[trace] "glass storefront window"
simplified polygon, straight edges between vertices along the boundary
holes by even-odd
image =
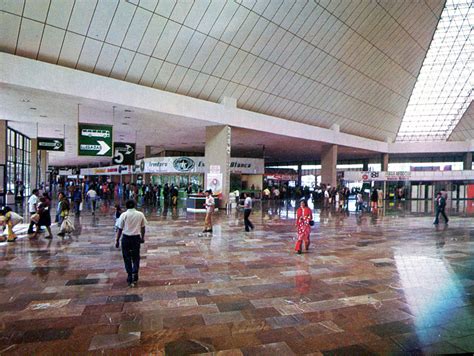
[[[29,167],[31,160],[31,142],[29,138],[21,134],[10,128],[7,128],[7,154],[5,187],[7,191],[14,194],[18,193],[18,185],[21,181],[25,186],[25,194],[30,195],[30,167]]]

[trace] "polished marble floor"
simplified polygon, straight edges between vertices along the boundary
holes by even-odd
[[[428,210],[418,211],[405,204],[390,206],[375,213],[342,213],[316,209],[310,252],[302,255],[294,255],[294,208],[271,204],[252,213],[255,231],[244,233],[242,212],[216,213],[213,236],[201,236],[203,215],[187,214],[181,209],[146,209],[149,224],[146,244],[142,246],[140,281],[136,288],[128,288],[120,251],[114,248],[113,212],[104,205],[94,218],[87,210],[75,219],[76,231],[69,237],[45,240],[44,235],[35,240],[21,234],[17,243],[0,243],[0,354],[66,354],[79,353],[183,355],[194,354],[217,355],[295,355],[421,354],[474,352],[474,218],[464,212],[453,213],[449,225],[432,225],[433,217]]]

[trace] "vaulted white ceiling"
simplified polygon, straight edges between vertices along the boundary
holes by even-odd
[[[216,102],[223,96],[235,97],[240,108],[326,128],[339,123],[341,131],[380,140],[395,138],[418,74],[443,8],[444,0],[405,1],[379,0],[348,1],[344,0],[307,1],[299,0],[237,0],[233,1],[115,0],[100,1],[46,0],[5,0],[0,2],[0,50],[6,52],[155,88]]]

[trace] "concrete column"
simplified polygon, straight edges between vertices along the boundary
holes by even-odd
[[[369,161],[370,160],[367,159],[363,160],[363,169],[361,170],[365,171],[369,171]]]
[[[463,165],[463,169],[466,170],[472,170],[472,159],[473,153],[471,152],[466,152],[464,156]]]
[[[301,186],[302,182],[302,165],[300,164],[298,164],[297,172],[298,178],[297,185],[300,186]]]
[[[48,152],[44,150],[40,150],[40,175],[38,181],[38,185],[43,182],[46,186],[48,182],[48,180],[47,173],[46,173],[48,165]]]
[[[332,186],[336,186],[337,182],[337,172],[336,170],[338,145],[326,145],[322,147],[321,158],[321,182],[326,185],[330,184]]]
[[[37,139],[32,137],[31,142],[31,146],[30,167],[30,192],[34,189],[38,187],[40,182],[41,177],[37,175],[40,172],[38,158]]]
[[[388,171],[389,158],[389,154],[387,153],[383,153],[381,156],[381,171]]]
[[[206,127],[205,161],[206,168],[205,181],[204,183],[205,189],[213,189],[214,194],[215,187],[209,186],[207,182],[210,170],[219,171],[221,175],[222,195],[220,202],[220,207],[225,207],[228,202],[228,198],[230,190],[230,171],[231,137],[231,127],[226,125],[227,126],[210,126]]]
[[[143,174],[143,180],[144,184],[149,184],[151,181],[151,174],[147,173],[145,174]],[[145,146],[145,151],[144,158],[148,158],[151,157],[151,152],[152,146]]]

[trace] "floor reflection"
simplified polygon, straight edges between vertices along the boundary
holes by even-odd
[[[428,202],[394,202],[370,211],[356,212],[353,201],[344,209],[314,207],[315,226],[312,230],[310,251],[296,256],[293,251],[296,234],[294,223],[296,202],[257,202],[250,218],[256,227],[254,231],[245,233],[242,210],[222,211],[214,215],[213,234],[202,234],[204,214],[187,213],[183,206],[143,206],[148,220],[147,241],[142,247],[142,263],[138,288],[128,288],[121,253],[113,246],[114,232],[113,204],[101,205],[94,217],[87,207],[74,221],[76,229],[72,236],[30,239],[19,226],[17,243],[0,243],[0,321],[0,353],[32,354],[85,353],[93,351],[129,354],[162,353],[166,350],[178,350],[183,354],[191,354],[201,343],[210,352],[257,355],[264,354],[420,354],[459,353],[473,350],[474,222],[463,209],[449,211],[451,224],[433,226],[433,213]]]

